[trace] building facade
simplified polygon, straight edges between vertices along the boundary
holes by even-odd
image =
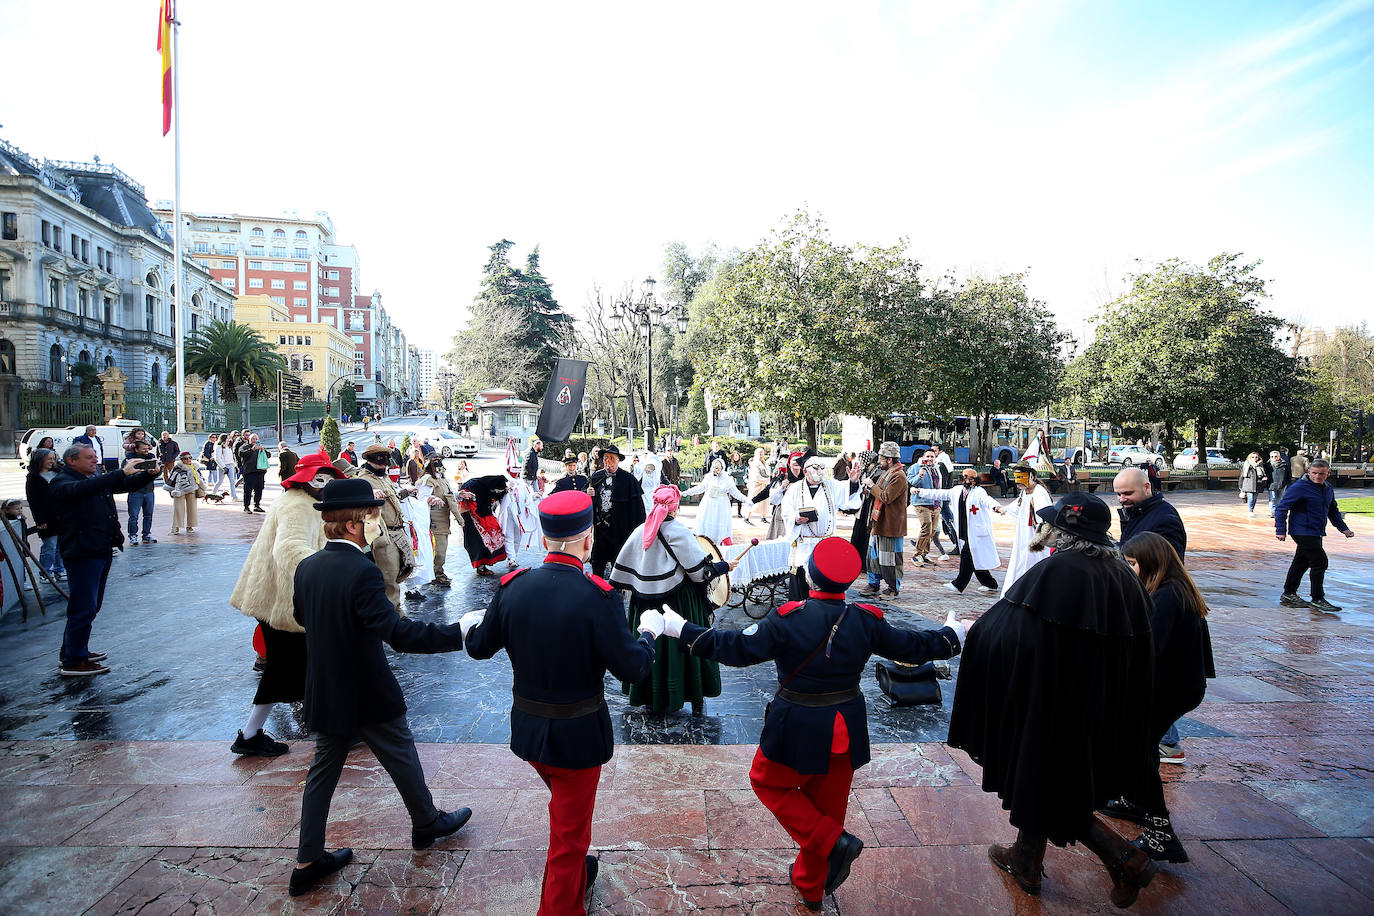
[[[418,348],[416,354],[418,365],[416,377],[416,396],[423,404],[434,401],[433,395],[436,380],[435,367],[436,358],[434,349]]]
[[[98,371],[117,366],[128,376],[130,388],[165,388],[174,362],[174,333],[179,319],[186,337],[210,320],[233,318],[234,295],[208,270],[184,252],[185,288],[180,317],[174,311],[175,276],[172,237],[149,207],[143,187],[111,164],[38,160],[0,139],[0,366],[18,374],[27,385],[59,390],[69,382],[76,366],[86,364]]]
[[[287,310],[265,295],[238,297],[235,306],[236,320],[256,330],[270,346],[286,360],[290,371],[300,376],[304,396],[324,400],[327,393],[334,394],[335,382],[353,375],[354,345],[350,338],[330,323],[294,321]]]

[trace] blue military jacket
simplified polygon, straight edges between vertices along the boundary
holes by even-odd
[[[608,582],[586,573],[580,560],[566,554],[551,551],[540,567],[518,570],[504,576],[482,622],[469,630],[465,647],[472,658],[487,659],[504,647],[514,672],[514,695],[539,704],[574,704],[594,698],[603,700],[594,711],[576,718],[550,718],[511,708],[511,750],[523,760],[566,768],[588,768],[609,762],[614,749],[610,715],[604,701],[604,680],[607,669],[619,680],[635,683],[648,676],[655,656],[653,641],[630,632],[623,600]]]
[[[812,591],[809,600],[786,603],[761,621],[741,631],[726,631],[685,623],[678,643],[681,651],[741,667],[774,660],[781,685],[827,637],[838,620],[840,624],[831,643],[829,658],[823,648],[786,684],[789,691],[818,695],[857,687],[872,654],[911,664],[952,657],[961,649],[956,633],[948,627],[932,631],[909,630],[889,625],[878,606],[863,604],[845,604],[844,595]],[[769,706],[759,744],[765,757],[808,775],[828,772],[837,711],[842,716],[848,733],[851,763],[855,770],[870,761],[870,754],[865,701],[862,695],[829,707],[800,706],[780,697]]]

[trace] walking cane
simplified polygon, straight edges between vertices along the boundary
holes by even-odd
[[[34,567],[57,591],[65,599],[69,599],[69,595],[49,572],[43,569],[37,559],[33,555],[26,540],[19,538],[14,531],[10,529],[11,538],[15,540],[21,552],[21,565],[24,565],[24,558],[33,563]],[[39,603],[41,608],[42,602],[40,597]],[[39,593],[35,587],[35,594]]]

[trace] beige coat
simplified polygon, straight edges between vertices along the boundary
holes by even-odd
[[[230,605],[246,615],[267,623],[277,630],[299,633],[304,631],[293,619],[294,574],[300,561],[324,547],[323,515],[312,507],[317,498],[294,486],[273,502],[254,541],[243,569],[229,600]]]

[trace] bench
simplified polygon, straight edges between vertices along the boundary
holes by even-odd
[[[1334,473],[1335,480],[1332,482],[1337,486],[1347,486],[1368,487],[1373,480],[1365,468],[1358,469],[1342,469]]]
[[[1085,468],[1079,468],[1076,472],[1077,488],[1086,488],[1089,493],[1094,493],[1105,481],[1101,478],[1093,478],[1089,470]]]
[[[1240,469],[1234,468],[1213,469],[1209,467],[1207,471],[1207,486],[1208,490],[1225,489],[1233,485],[1238,488],[1240,475]]]
[[[1165,492],[1172,492],[1180,486],[1184,482],[1184,478],[1174,478],[1167,470],[1158,472],[1158,481],[1161,490]]]

